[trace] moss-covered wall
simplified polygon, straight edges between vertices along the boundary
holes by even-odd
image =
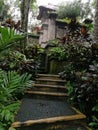
[[[65,65],[67,64],[66,61],[61,61],[51,60],[49,63],[49,73],[52,74],[57,74],[62,71],[63,71]]]

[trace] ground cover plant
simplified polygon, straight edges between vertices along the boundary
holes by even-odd
[[[13,130],[15,129],[10,127],[12,122],[14,122],[14,117],[18,110],[20,106],[20,99],[23,97],[24,93],[24,92],[27,88],[32,86],[33,82],[31,79],[34,76],[35,72],[36,69],[35,69],[38,59],[37,55],[40,51],[40,47],[36,47],[36,46],[32,49],[34,53],[30,55],[29,54],[31,48],[27,50],[26,45],[24,42],[25,34],[17,34],[16,30],[13,29],[13,28],[6,26],[8,27],[1,27],[0,48],[0,130]]]
[[[71,50],[70,52],[69,50],[69,58],[68,58],[70,62],[64,67],[64,71],[61,72],[60,75],[63,79],[67,79],[67,85],[69,96],[70,97],[69,100],[71,103],[81,111],[87,115],[88,121],[89,122],[93,122],[89,124],[95,129],[97,128],[98,110],[97,108],[98,104],[98,79],[98,61],[97,57],[98,55],[96,52],[93,56],[92,48],[87,48],[81,47],[81,49],[78,45],[74,45],[75,48],[72,48],[72,49],[69,47]]]
[[[9,129],[11,124],[14,120],[14,117],[18,109],[19,109],[20,103],[19,99],[21,98],[24,92],[24,91],[26,88],[31,86],[32,85],[32,81],[30,80],[31,76],[32,75],[27,74],[23,74],[21,75],[14,71],[9,71],[7,72],[3,70],[0,70],[0,128],[1,130],[5,130]]]
[[[7,71],[9,70],[13,70],[17,71],[21,74],[26,73],[26,72],[32,74],[32,76],[34,76],[36,72],[39,67],[40,63],[39,57],[42,52],[43,54],[43,49],[38,45],[36,43],[32,43],[32,45],[28,43],[24,43],[25,34],[22,33],[22,34],[18,32],[18,34],[17,35],[17,30],[15,30],[13,26],[9,26],[5,27],[1,27],[0,29],[1,31],[0,46],[0,68],[2,68],[2,69]]]
[[[59,73],[60,77],[67,80],[67,84],[66,84],[68,91],[69,96],[68,100],[71,104],[77,108],[87,116],[87,122],[93,130],[96,130],[98,127],[98,54],[96,48],[94,50],[91,44],[91,46],[87,46],[79,44],[71,43],[66,43],[62,45],[61,44],[55,47],[50,48],[48,51],[48,55],[50,60],[56,60],[60,62],[65,61],[66,63],[66,64],[63,69],[63,71]]]

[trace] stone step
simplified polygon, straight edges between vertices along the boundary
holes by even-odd
[[[17,130],[66,130],[92,130],[85,125],[84,125],[86,121],[86,116],[75,108],[70,105],[67,101],[68,96],[66,87],[65,86],[66,81],[59,78],[59,76],[57,75],[38,74],[36,77],[35,84],[33,84],[33,87],[25,91],[25,95],[21,102],[21,105],[19,110],[15,116],[15,121],[16,122],[12,123],[12,127],[16,129]]]
[[[65,93],[63,92],[67,93],[67,90],[65,86],[58,85],[54,85],[42,84],[33,84],[33,87],[31,88],[30,89],[34,91],[40,91],[53,92],[62,92]]]
[[[34,98],[26,98],[26,97],[22,100],[20,108],[15,117],[15,121],[16,122],[12,123],[12,127],[16,128],[16,130],[46,130],[48,129],[40,129],[42,124],[42,128],[44,128],[44,124],[46,124],[49,128],[48,130],[54,130],[55,123],[57,123],[57,126],[60,123],[64,123],[64,125],[68,125],[70,126],[75,125],[76,121],[79,125],[85,122],[86,116],[80,112],[76,109],[70,106],[66,101],[60,100],[54,99],[56,100],[50,99],[43,99],[37,98],[37,100],[34,96]],[[37,129],[33,129],[36,124]],[[49,126],[53,125],[53,127],[51,127]],[[62,129],[60,127],[60,130],[64,130]],[[59,130],[59,129],[55,129],[57,130]]]
[[[36,83],[41,84],[45,84],[58,85],[65,85],[66,81],[61,79],[57,79],[47,78],[40,78],[42,77],[38,78],[35,79]]]
[[[60,97],[64,97],[64,98],[68,97],[68,94],[64,93],[56,92],[52,92],[40,91],[36,91],[28,90],[24,92],[26,93],[25,94],[38,95],[43,95],[41,96],[45,95],[43,96],[49,96]]]
[[[47,74],[37,74],[36,77],[46,78],[59,79],[60,79],[59,75]]]
[[[40,124],[36,125],[28,126],[28,125],[23,127],[23,126],[18,127],[18,130],[93,130],[86,125],[84,124],[79,123],[81,124],[75,124],[67,125],[69,124],[61,125],[63,124],[58,125],[60,124],[54,125],[55,124],[50,125],[46,124],[42,125],[44,124],[40,125],[42,124],[38,125]],[[15,129],[17,130],[17,128]],[[27,121],[27,123],[28,123],[28,122]]]
[[[34,87],[40,87],[51,88],[55,88],[66,89],[66,86],[57,85],[53,85],[43,84],[33,84]]]

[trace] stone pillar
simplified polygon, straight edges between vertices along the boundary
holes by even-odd
[[[55,39],[56,31],[55,19],[49,19],[48,34],[48,41],[51,40]]]
[[[40,43],[43,48],[45,46],[47,41],[48,41],[48,24],[43,24],[42,27],[42,31],[40,35],[39,41],[39,45]]]

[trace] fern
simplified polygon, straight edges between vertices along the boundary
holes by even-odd
[[[14,99],[13,95],[15,95],[15,93],[23,93],[26,88],[32,85],[32,81],[30,80],[31,76],[32,75],[26,74],[20,75],[16,72],[15,71],[11,71],[7,72],[3,71],[3,73],[1,73],[1,75],[0,79],[1,77],[0,82],[0,97],[1,97],[0,101],[3,101],[3,98],[6,98],[4,97],[8,98],[6,100],[13,97]]]
[[[19,93],[23,93],[26,88],[31,86],[32,85],[32,81],[30,80],[31,76],[32,75],[26,74],[21,75],[14,71],[8,71],[8,72],[0,70],[0,130],[4,130],[8,129],[10,130],[14,130],[14,128],[11,128],[10,125],[14,120],[14,116],[19,108],[20,104],[20,102],[16,100],[17,98],[16,94],[17,96]]]

